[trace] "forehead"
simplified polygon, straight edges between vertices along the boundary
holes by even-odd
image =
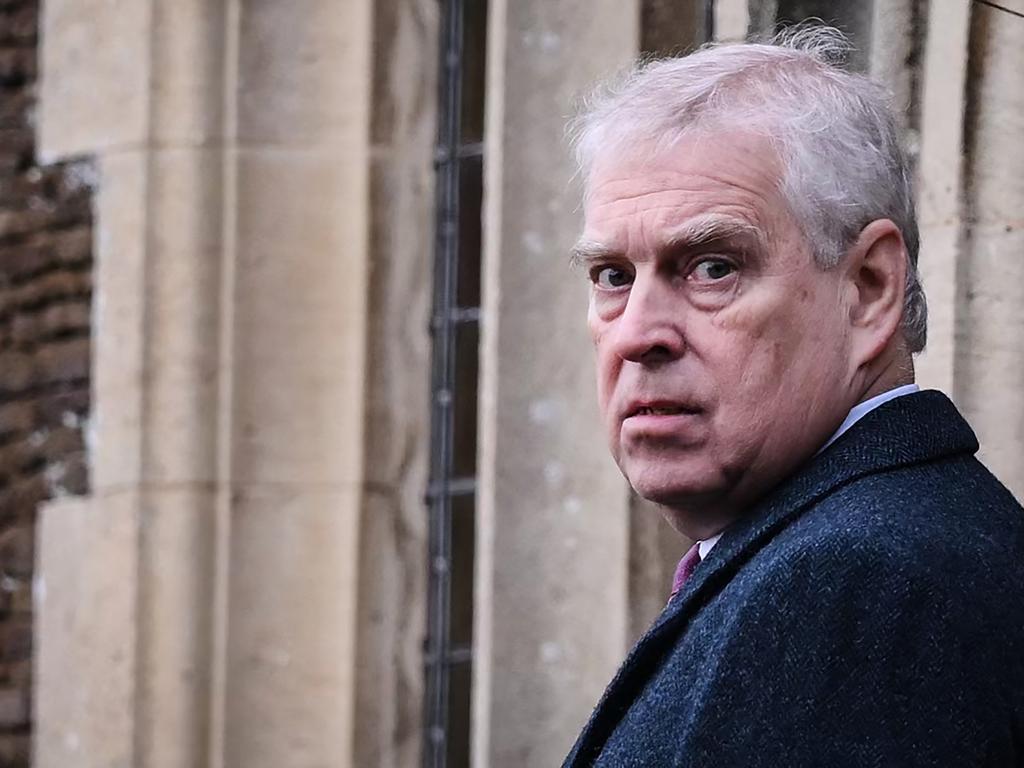
[[[598,158],[593,167],[584,207],[585,217],[584,238],[624,249],[638,227],[649,236],[676,229],[694,217],[720,216],[735,220],[768,235],[787,215],[788,210],[780,192],[781,168],[778,158],[767,139],[749,134],[721,134],[684,140],[666,149],[654,151],[643,148]]]

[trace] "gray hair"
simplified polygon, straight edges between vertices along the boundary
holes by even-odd
[[[892,220],[902,233],[908,256],[902,330],[911,353],[923,350],[926,340],[927,308],[917,268],[919,241],[910,171],[886,88],[871,79],[839,68],[851,48],[843,33],[830,27],[805,25],[785,30],[764,43],[710,44],[685,57],[641,62],[624,75],[599,87],[587,102],[571,128],[577,163],[587,187],[595,157],[636,145],[652,144],[657,150],[667,148],[685,136],[739,127],[768,137],[785,169],[779,187],[812,248],[817,264],[824,269],[835,267],[867,223],[883,217]]]

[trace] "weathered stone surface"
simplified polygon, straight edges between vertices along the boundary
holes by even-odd
[[[40,512],[39,552],[36,597],[36,663],[38,683],[34,691],[34,712],[38,716],[33,765],[40,768],[135,766],[134,724],[135,720],[137,643],[139,500],[133,493],[89,499],[67,499],[47,504]]]
[[[423,638],[426,625],[426,593],[422,587],[427,567],[427,524],[423,501],[429,458],[429,408],[430,350],[427,330],[431,296],[432,241],[422,235],[433,227],[433,149],[436,132],[436,66],[439,29],[436,4],[427,0],[375,3],[373,85],[373,158],[370,181],[370,265],[368,338],[376,340],[367,346],[366,422],[374,427],[366,432],[364,492],[360,521],[360,552],[376,554],[360,558],[354,752],[354,765],[369,768],[414,768],[421,765],[423,664]]]
[[[1024,336],[1024,223],[1024,154],[1019,150],[1024,129],[1024,96],[1020,88],[1020,74],[1024,69],[1024,24],[1006,24],[1005,13],[979,5],[972,13],[970,68],[968,74],[968,110],[966,116],[966,155],[970,176],[966,180],[965,208],[968,217],[959,272],[963,295],[959,309],[955,356],[957,401],[966,411],[979,436],[983,457],[995,474],[1020,497],[1024,499],[1024,461],[1020,458],[1024,439],[1024,349],[1020,341]]]
[[[717,41],[737,41],[742,40],[747,36],[750,23],[750,15],[748,5],[748,0],[717,0],[714,4],[714,36]]]
[[[148,27],[150,8],[148,3],[113,3],[106,0],[48,0],[43,6],[41,29],[44,42],[41,53],[41,78],[39,119],[39,153],[44,160],[93,152],[99,149],[137,145],[144,140],[148,124],[148,91],[151,36]],[[104,40],[104,45],[96,45],[96,40]]]
[[[587,286],[567,269],[565,257],[578,234],[578,191],[568,184],[573,175],[568,151],[558,140],[564,133],[565,108],[600,75],[611,75],[638,52],[640,10],[635,2],[525,0],[491,5],[492,48],[488,75],[484,289],[478,507],[477,664],[475,670],[474,763],[492,768],[559,764],[625,652],[628,629],[628,493],[608,454],[595,404],[592,353],[585,329]]]
[[[938,388],[955,397],[955,351],[959,309],[962,305],[963,288],[959,279],[959,261],[962,253],[964,172],[963,159],[966,73],[970,4],[931,3],[928,16],[927,41],[922,69],[921,146],[918,168],[918,186],[917,203],[921,234],[920,272],[929,307],[928,346],[915,362],[918,380],[924,386]]]
[[[359,491],[305,491],[292,484],[239,492],[232,523],[226,695],[228,704],[225,738],[226,764],[259,768],[276,768],[283,765],[351,766],[355,667],[355,636],[358,511]]]
[[[237,374],[248,384],[236,392],[234,446],[236,479],[242,483],[359,484],[361,477],[361,399],[347,396],[362,389],[364,328],[367,272],[364,216],[368,209],[368,184],[362,187],[367,171],[356,157],[329,150],[274,150],[239,151],[238,278],[234,333]],[[351,200],[350,207],[308,206],[308,196],[323,200]],[[307,406],[297,410],[297,399]]]

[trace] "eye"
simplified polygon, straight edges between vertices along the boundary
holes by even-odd
[[[627,270],[619,267],[611,266],[603,266],[601,267],[595,267],[591,272],[591,280],[599,289],[608,290],[612,290],[629,285],[632,281],[632,274]]]
[[[736,271],[735,265],[723,259],[712,258],[705,259],[696,264],[691,273],[695,280],[709,282],[720,281]]]

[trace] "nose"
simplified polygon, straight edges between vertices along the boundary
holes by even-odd
[[[613,321],[615,326],[612,336],[613,351],[624,360],[647,365],[654,365],[682,357],[686,346],[682,326],[684,309],[678,297],[673,295],[671,289],[655,277],[638,275],[634,279],[624,311]]]

